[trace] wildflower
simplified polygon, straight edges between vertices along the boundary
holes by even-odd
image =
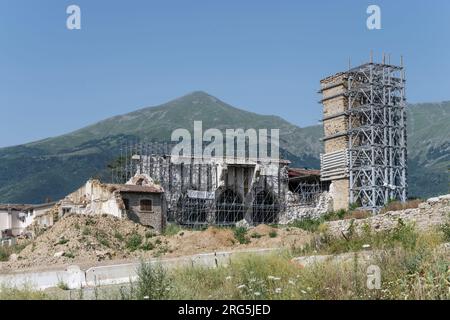
[[[302,290],[300,291],[304,294],[308,293],[306,291]]]
[[[276,288],[275,291],[275,293],[279,293],[277,294],[281,293],[282,289],[280,288]]]
[[[295,285],[295,281],[291,280],[289,280],[288,283],[292,285]]]
[[[362,248],[366,249],[371,247],[370,244],[366,244],[362,245]]]
[[[262,294],[259,292],[254,292],[255,297],[256,296],[260,296]]]
[[[224,279],[226,280],[227,280],[227,281],[232,279],[232,276],[228,276]]]
[[[246,287],[246,286],[247,285],[244,284],[237,286],[238,289],[242,289]]]
[[[145,300],[149,300],[149,296],[144,296],[143,299]]]
[[[269,280],[278,281],[282,278],[279,277],[269,276],[268,277]]]

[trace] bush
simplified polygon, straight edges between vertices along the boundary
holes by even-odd
[[[270,238],[274,238],[277,237],[277,232],[274,230],[273,230],[269,232],[269,236]]]
[[[69,242],[69,239],[65,239],[64,237],[62,238],[58,241],[59,246],[60,245],[63,245]]]
[[[57,287],[60,288],[62,290],[70,290],[67,284],[61,280],[59,282],[58,280]]]
[[[239,243],[242,244],[246,244],[250,242],[250,241],[247,236],[247,229],[244,227],[238,227],[234,229],[234,236]]]
[[[262,237],[262,235],[256,232],[254,232],[249,236],[252,238],[257,238],[255,239],[260,238]]]
[[[147,231],[145,234],[145,238],[147,239],[151,238],[155,236],[155,233],[152,231]]]
[[[153,250],[155,248],[154,244],[150,242],[147,242],[143,244],[142,243],[141,248],[142,250],[147,251]]]
[[[128,237],[127,241],[126,246],[130,251],[134,251],[138,249],[142,243],[142,237],[141,235],[137,233],[134,233]]]
[[[65,252],[64,255],[65,257],[73,259],[75,256],[72,252]]]
[[[169,224],[168,224],[165,229],[163,234],[166,236],[173,236],[177,234],[182,230],[180,226],[176,224],[171,224],[173,223]]]
[[[444,241],[449,242],[450,240],[450,223],[446,222],[448,223],[443,224],[440,228],[443,234]]]
[[[85,236],[90,235],[91,233],[91,231],[89,227],[85,226],[82,231],[82,235]]]
[[[168,289],[171,282],[166,270],[160,265],[155,266],[149,263],[141,262],[137,272],[138,279],[136,285],[136,298],[140,300],[160,300],[165,299],[168,295]]]
[[[108,237],[106,233],[102,231],[97,231],[95,236],[98,242],[102,245],[106,247],[110,247],[110,243],[108,239]]]

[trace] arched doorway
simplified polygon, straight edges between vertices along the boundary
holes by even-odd
[[[272,224],[278,222],[279,206],[278,202],[274,195],[270,192],[266,191],[262,191],[257,193],[253,202],[252,219],[253,224]]]
[[[228,189],[221,193],[216,202],[216,214],[215,216],[216,224],[221,225],[233,225],[240,220],[244,219],[244,206],[242,202],[242,198],[235,191]]]

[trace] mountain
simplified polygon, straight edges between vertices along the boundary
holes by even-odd
[[[322,126],[300,128],[276,116],[261,115],[235,108],[203,92],[195,92],[159,106],[144,108],[131,113],[110,118],[68,134],[23,145],[0,149],[0,202],[29,203],[39,203],[47,198],[58,199],[77,188],[89,177],[98,176],[107,179],[110,175],[106,165],[118,157],[120,145],[124,141],[135,141],[145,139],[156,141],[168,141],[173,130],[179,128],[185,128],[192,132],[193,120],[203,121],[203,130],[210,128],[224,129],[229,128],[280,129],[280,150],[295,166],[319,168],[319,155],[322,150]],[[410,194],[417,196],[427,196],[448,191],[449,143],[450,137],[448,124],[450,119],[450,102],[438,104],[428,104],[412,105],[408,110],[409,127],[410,173]]]

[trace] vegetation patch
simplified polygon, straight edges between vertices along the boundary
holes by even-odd
[[[247,229],[244,227],[238,227],[234,229],[234,236],[237,241],[241,244],[248,244],[250,241],[248,237],[247,236]]]
[[[133,251],[138,250],[142,243],[142,237],[141,235],[137,233],[132,233],[128,238],[126,244],[127,249],[131,251]]]

